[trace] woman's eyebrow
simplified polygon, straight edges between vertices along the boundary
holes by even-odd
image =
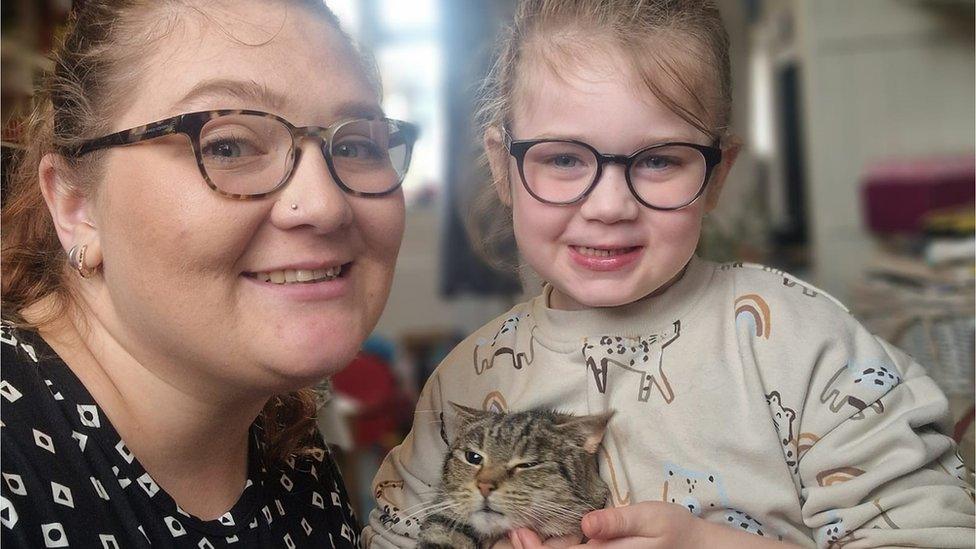
[[[287,103],[287,99],[282,95],[255,81],[250,81],[227,79],[210,79],[202,81],[195,86],[173,105],[174,112],[179,112],[193,105],[199,105],[205,99],[218,99],[231,97],[248,104],[257,104],[279,114]],[[339,118],[381,118],[385,115],[379,106],[372,102],[349,101],[333,106],[330,110],[329,115]]]
[[[364,118],[371,119],[382,118],[384,115],[383,111],[375,104],[367,102],[350,101],[341,103],[333,107],[332,114],[339,118]]]
[[[280,110],[285,103],[285,98],[277,92],[273,91],[264,85],[252,80],[238,80],[221,78],[203,80],[188,91],[184,96],[174,103],[174,109],[180,110],[197,103],[203,99],[210,98],[225,98],[229,96],[247,103],[255,103],[274,110]]]

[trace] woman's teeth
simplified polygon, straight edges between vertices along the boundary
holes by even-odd
[[[260,281],[269,282],[276,284],[305,283],[309,283],[335,279],[341,274],[342,266],[336,266],[326,269],[307,270],[301,269],[291,269],[254,273],[254,278]]]
[[[580,255],[591,257],[609,257],[627,253],[635,249],[635,247],[620,248],[612,249],[600,249],[580,246],[576,246],[575,249]]]

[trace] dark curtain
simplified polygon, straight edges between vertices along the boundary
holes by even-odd
[[[479,86],[490,67],[492,49],[498,31],[512,19],[515,0],[441,0],[445,50],[445,97],[447,113],[447,158],[441,250],[441,294],[447,297],[462,295],[514,295],[520,292],[520,285],[515,273],[498,271],[487,265],[472,248],[464,224],[471,202],[481,189],[489,183],[489,173],[480,160],[482,153],[480,132],[474,121]],[[514,242],[502,247],[511,257],[515,256]]]

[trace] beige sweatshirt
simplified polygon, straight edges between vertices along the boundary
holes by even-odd
[[[736,263],[720,265],[693,258],[684,276],[663,294],[620,307],[577,311],[548,309],[547,291],[484,326],[453,350],[429,379],[419,401],[411,434],[387,456],[373,483],[377,504],[363,535],[367,547],[413,547],[419,523],[413,512],[434,493],[455,419],[448,401],[485,409],[514,410],[545,406],[582,415],[616,409],[600,453],[600,470],[611,491],[611,506],[650,500],[673,502],[710,521],[811,547],[974,547],[974,503],[971,478],[948,435],[946,398],[920,365],[896,348],[870,334],[833,297],[778,270]]]

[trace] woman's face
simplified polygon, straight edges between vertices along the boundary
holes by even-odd
[[[301,158],[287,186],[269,197],[244,202],[219,196],[204,184],[187,137],[176,135],[109,150],[104,157],[105,170],[91,210],[103,259],[102,274],[86,292],[89,307],[129,354],[169,383],[262,392],[298,388],[346,366],[376,323],[386,301],[404,225],[404,205],[401,191],[378,199],[346,195],[333,180],[315,140],[304,140]],[[380,113],[375,93],[343,45],[337,32],[326,22],[300,8],[252,1],[207,8],[206,18],[191,12],[153,49],[145,75],[131,85],[134,102],[112,122],[115,132],[185,112],[214,109],[256,109],[276,114],[299,126],[327,126],[357,113]],[[318,270],[343,265],[340,278],[321,282],[277,284],[258,280],[289,270]]]

